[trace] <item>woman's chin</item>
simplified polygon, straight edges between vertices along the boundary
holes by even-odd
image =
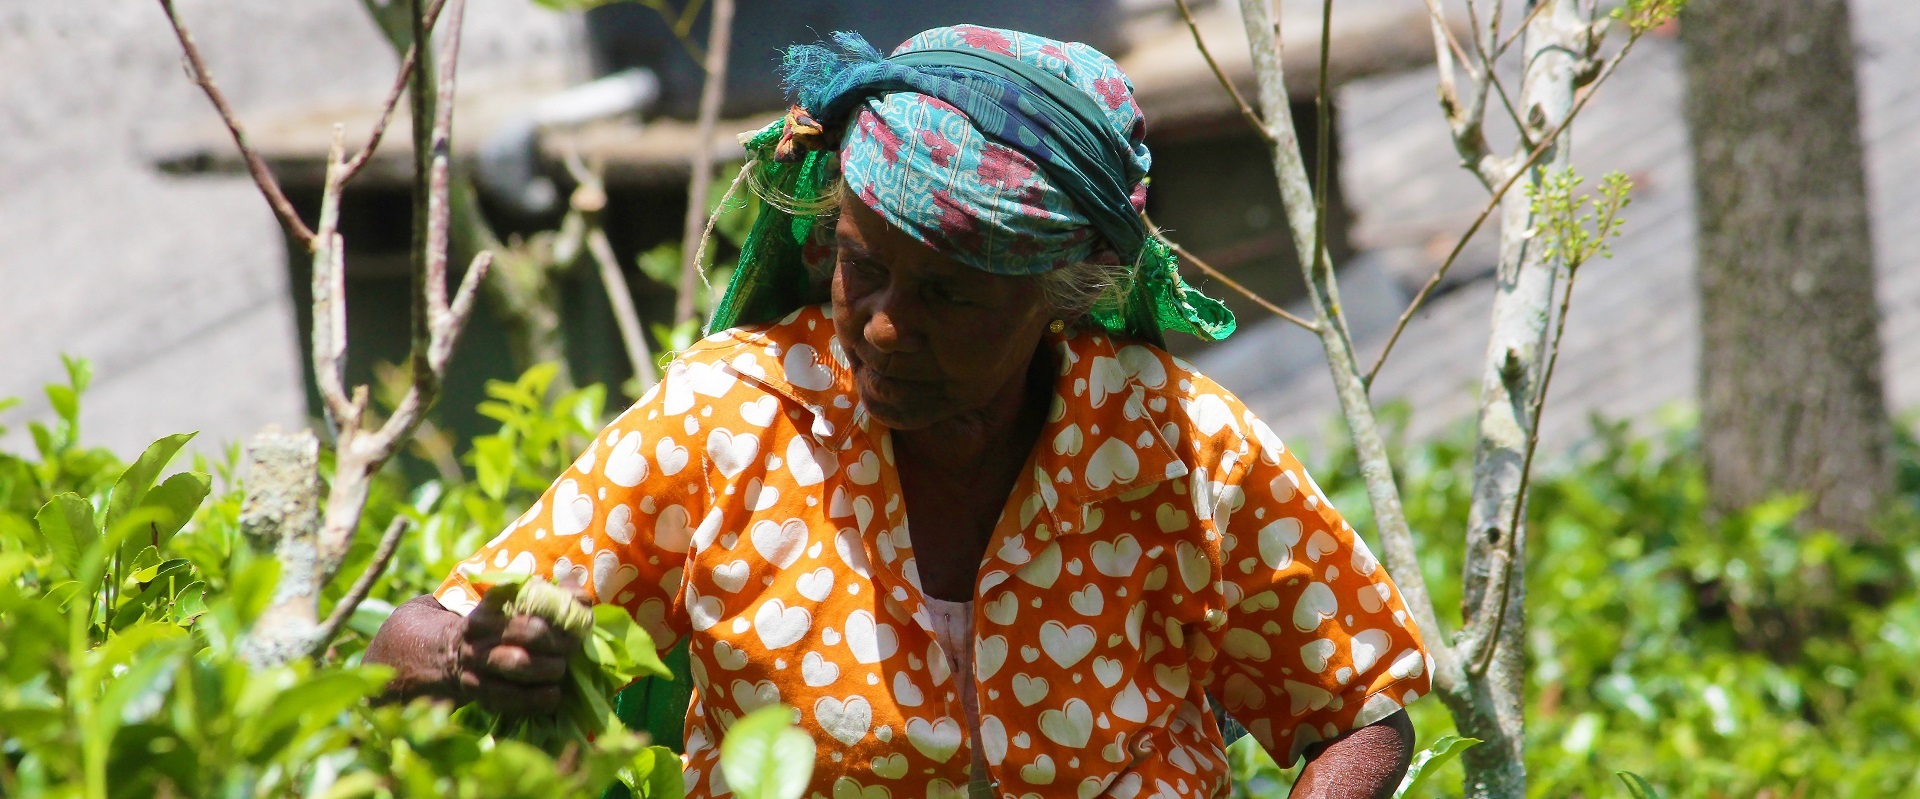
[[[901,382],[870,374],[860,374],[855,383],[856,390],[869,416],[889,429],[906,431],[929,427],[950,414],[942,412],[937,402]]]

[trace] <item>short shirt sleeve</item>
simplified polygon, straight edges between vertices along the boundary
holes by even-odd
[[[1355,531],[1329,503],[1295,457],[1263,423],[1246,414],[1250,439],[1238,492],[1230,493],[1238,507],[1221,507],[1216,518],[1223,531],[1222,564],[1230,604],[1211,691],[1281,765],[1292,765],[1309,745],[1385,718],[1429,691],[1429,664],[1421,637],[1389,575]]]
[[[536,503],[488,544],[459,564],[434,594],[444,607],[459,613],[470,613],[487,587],[480,576],[498,572],[543,576],[559,584],[584,586],[596,602],[617,604],[628,609],[664,651],[686,632],[680,586],[694,526],[705,516],[708,493],[700,449],[678,439],[686,433],[681,415],[662,413],[665,380],[602,431]],[[671,372],[666,380],[686,379]]]

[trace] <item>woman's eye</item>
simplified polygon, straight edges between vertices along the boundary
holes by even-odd
[[[944,304],[964,306],[973,304],[971,298],[948,289],[941,287],[934,287],[930,291],[934,299]]]

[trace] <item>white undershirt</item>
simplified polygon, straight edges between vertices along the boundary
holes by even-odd
[[[953,602],[925,596],[936,639],[945,653],[963,708],[972,746],[972,762],[970,773],[969,795],[974,798],[995,796],[980,740],[979,714],[973,667],[972,627],[974,602]]]

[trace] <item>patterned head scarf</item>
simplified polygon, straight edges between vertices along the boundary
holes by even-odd
[[[782,70],[785,84],[798,100],[783,119],[744,139],[757,181],[804,204],[841,177],[861,202],[912,237],[976,269],[995,274],[1032,275],[1102,257],[1134,266],[1128,300],[1089,311],[1094,321],[1113,332],[1161,344],[1163,330],[1178,330],[1218,341],[1231,333],[1236,325],[1225,307],[1183,283],[1170,249],[1147,230],[1142,215],[1151,156],[1144,143],[1145,123],[1125,76],[1111,59],[1090,47],[1007,30],[964,25],[924,31],[884,58],[856,33],[836,33],[837,49],[807,44],[788,49]],[[775,319],[819,292],[807,282],[803,262],[817,237],[811,215],[764,206],[710,328]]]

